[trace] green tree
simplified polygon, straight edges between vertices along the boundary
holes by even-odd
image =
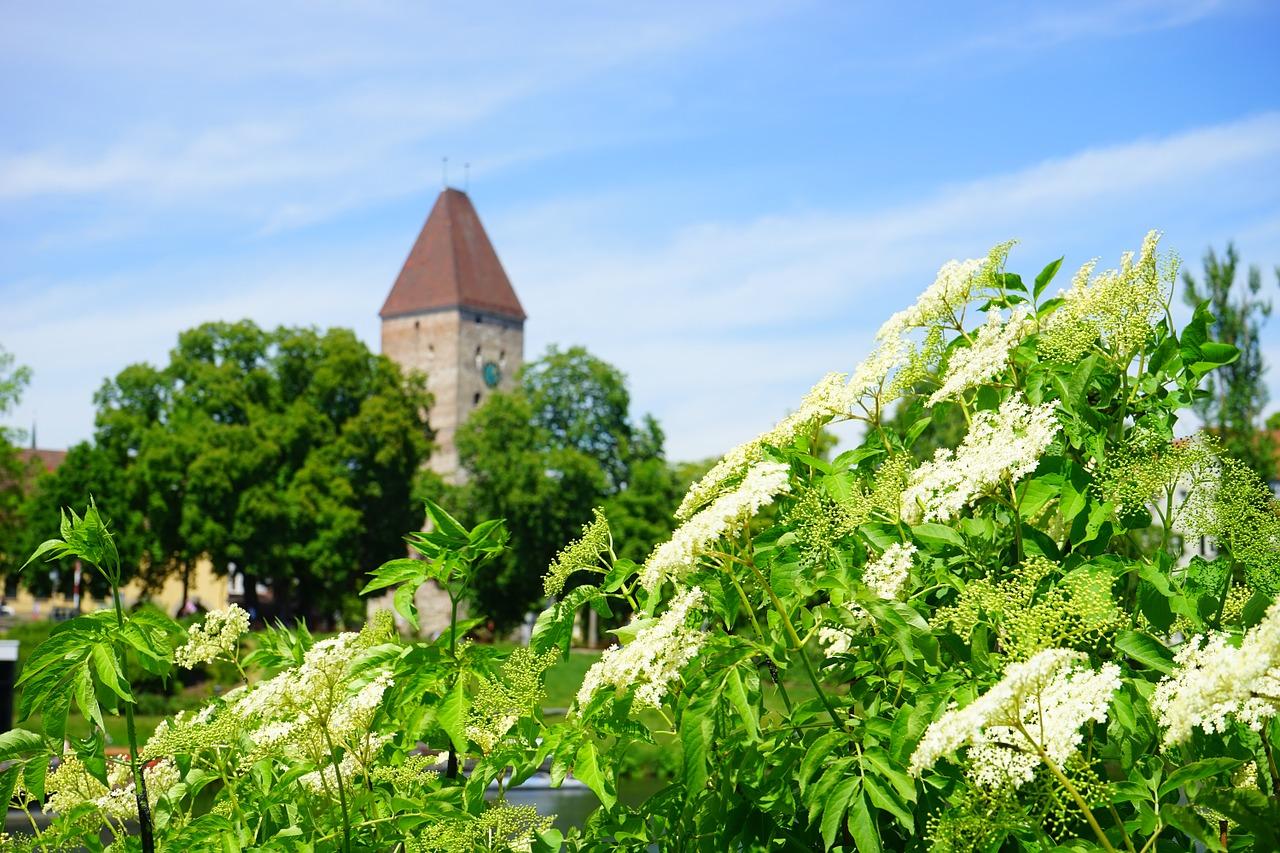
[[[1266,368],[1260,346],[1262,329],[1271,312],[1272,302],[1261,298],[1262,274],[1258,267],[1250,266],[1243,289],[1235,287],[1240,258],[1233,244],[1228,243],[1224,256],[1219,258],[1211,247],[1203,258],[1204,273],[1202,286],[1188,271],[1183,276],[1185,301],[1193,307],[1207,301],[1214,320],[1210,332],[1216,340],[1235,346],[1240,352],[1239,358],[1208,377],[1205,396],[1194,407],[1210,429],[1217,433],[1231,454],[1244,461],[1264,476],[1274,476],[1273,450],[1268,435],[1258,428],[1268,397],[1263,378]],[[1280,267],[1275,271],[1280,280]]]
[[[682,482],[663,457],[664,434],[652,416],[633,423],[625,375],[579,346],[562,351],[552,346],[544,357],[525,366],[517,390],[492,395],[458,431],[457,444],[468,479],[457,500],[470,522],[491,517],[505,518],[511,535],[511,551],[475,577],[470,591],[474,605],[501,625],[513,624],[542,597],[541,577],[557,552],[591,517],[592,507],[603,506],[610,519],[618,554],[642,561],[649,547],[671,530],[670,516],[682,493]]]
[[[235,563],[244,573],[251,606],[257,580],[269,581],[284,611],[330,614],[353,595],[366,571],[403,552],[402,531],[420,526],[423,512],[413,497],[414,480],[430,446],[423,413],[430,402],[421,376],[405,376],[391,360],[371,353],[348,329],[282,328],[271,331],[244,322],[206,324],[182,334],[164,369],[142,364],[129,366],[98,392],[95,440],[44,482],[36,499],[45,505],[70,501],[76,489],[102,495],[102,509],[120,532],[120,549],[129,574],[155,585],[175,572],[186,577],[206,556],[218,572]]]
[[[0,424],[0,574],[7,576],[18,567],[25,558],[20,556],[21,550],[17,542],[22,525],[21,509],[24,489],[29,475],[16,446],[23,438],[21,431]],[[0,347],[0,418],[5,417],[19,401],[23,388],[30,382],[30,369],[24,366],[15,366],[15,357]]]

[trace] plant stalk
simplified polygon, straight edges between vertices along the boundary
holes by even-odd
[[[140,832],[143,853],[155,853],[155,846],[152,823],[144,774],[138,764],[138,748],[133,706],[133,702],[125,701],[126,729],[130,752],[129,757],[131,770],[135,785],[135,795],[139,818]],[[112,579],[112,593],[118,628],[123,629],[124,619],[118,584]],[[118,649],[120,657],[121,674],[126,683],[130,683],[128,668],[127,654],[124,649]]]

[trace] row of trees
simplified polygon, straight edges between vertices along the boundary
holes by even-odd
[[[261,329],[248,322],[207,324],[182,334],[165,368],[132,364],[97,392],[94,440],[75,445],[54,474],[40,478],[20,515],[30,519],[54,518],[62,506],[81,504],[92,493],[115,528],[126,576],[154,588],[172,575],[189,576],[198,560],[207,557],[218,572],[234,564],[245,573],[249,607],[255,606],[255,580],[269,580],[278,599],[299,612],[332,613],[367,570],[400,549],[403,531],[420,525],[423,514],[413,492],[431,443],[424,413],[430,402],[421,376],[405,376],[391,360],[372,354],[349,330]],[[34,523],[16,532],[6,570],[50,531]],[[49,592],[51,575],[36,573],[23,578],[35,592]],[[102,580],[89,578],[92,591]]]
[[[247,607],[256,607],[256,581],[270,584],[281,615],[327,616],[353,603],[366,571],[404,552],[403,531],[421,527],[424,496],[456,508],[464,518],[508,518],[514,549],[479,580],[473,592],[477,608],[504,625],[515,623],[541,599],[540,576],[557,549],[602,505],[615,520],[620,552],[642,560],[642,545],[668,533],[671,512],[697,467],[675,470],[664,459],[662,430],[650,416],[634,422],[624,375],[583,349],[555,350],[528,366],[516,391],[493,395],[458,436],[469,478],[464,486],[448,487],[424,466],[431,447],[424,376],[404,374],[394,362],[372,353],[349,330],[261,329],[248,322],[207,324],[182,334],[165,368],[132,364],[98,391],[95,437],[72,448],[56,473],[38,478],[21,467],[16,432],[2,438],[0,572],[10,574],[49,531],[22,519],[48,519],[92,493],[117,532],[126,581],[135,578],[153,590],[175,574],[188,580],[198,561],[207,557],[218,572],[235,565],[246,577]],[[13,405],[29,375],[6,356],[0,367],[0,412]],[[42,571],[23,578],[33,592],[50,593],[54,575]],[[101,593],[99,578],[86,578],[90,591]],[[71,572],[57,573],[64,588]]]

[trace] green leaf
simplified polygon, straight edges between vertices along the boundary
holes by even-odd
[[[730,703],[737,712],[746,729],[748,741],[755,742],[759,740],[759,728],[755,710],[748,698],[745,687],[738,673],[738,669],[734,667],[729,670],[724,682],[725,694]]]
[[[430,499],[426,499],[425,503],[427,515],[435,529],[451,539],[459,539],[465,544],[469,543],[469,535],[467,530],[449,513]]]
[[[932,550],[939,550],[949,546],[963,549],[965,542],[958,532],[949,526],[931,522],[925,522],[911,528],[913,537]]]
[[[393,606],[396,612],[402,616],[412,627],[415,632],[419,630],[418,613],[415,598],[417,587],[409,584],[403,584],[397,587],[393,596]]]
[[[830,849],[833,845],[836,833],[842,823],[851,800],[860,793],[859,776],[852,775],[837,782],[828,794],[822,805],[822,815],[820,823],[820,831],[826,848]]]
[[[0,735],[0,762],[7,761],[20,756],[36,752],[48,752],[44,740],[36,733],[23,729],[12,729]]]
[[[1169,649],[1147,634],[1134,631],[1126,631],[1116,636],[1115,647],[1129,657],[1163,674],[1171,673],[1173,666],[1173,656]]]
[[[1239,767],[1242,762],[1236,759],[1220,757],[1199,760],[1174,770],[1160,787],[1159,792],[1162,797],[1189,783],[1212,777]]]
[[[112,648],[104,643],[97,643],[91,648],[90,657],[94,672],[99,682],[126,702],[134,703],[134,698],[120,668],[119,659]]]
[[[848,738],[843,731],[831,731],[820,736],[810,745],[800,764],[799,777],[800,790],[803,795],[808,784],[819,768],[836,746],[844,742]]]
[[[848,827],[859,853],[880,853],[881,847],[879,833],[872,813],[868,807],[864,797],[859,796],[853,799],[850,805],[848,820]]]
[[[680,722],[680,735],[685,786],[690,792],[700,791],[705,787],[708,779],[707,769],[714,723],[700,708],[691,705],[685,709]]]
[[[611,780],[601,771],[598,752],[594,743],[590,740],[585,740],[576,752],[573,768],[573,776],[585,784],[600,800],[606,811],[611,810],[616,802],[616,795]]]
[[[12,801],[14,789],[22,769],[22,765],[14,763],[0,773],[0,803],[3,803],[6,813]]]
[[[42,802],[45,798],[45,783],[49,768],[49,757],[44,755],[26,761],[23,767],[23,785],[29,795],[37,802]]]
[[[1033,296],[1038,300],[1044,291],[1056,275],[1062,264],[1064,257],[1060,258],[1046,265],[1037,276],[1034,283],[1034,287]]]
[[[459,674],[438,708],[436,716],[441,727],[449,737],[455,751],[460,754],[466,751],[467,743],[465,732],[465,723],[469,706],[466,694],[463,675]]]
[[[359,594],[364,595],[377,590],[403,583],[412,583],[415,587],[425,581],[427,562],[422,560],[407,558],[402,558],[389,561],[370,573],[374,579],[367,583]]]

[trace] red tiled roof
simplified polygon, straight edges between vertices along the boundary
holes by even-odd
[[[17,455],[25,466],[33,460],[38,460],[46,472],[51,472],[59,467],[67,455],[67,450],[56,450],[32,448],[18,448]]]
[[[382,318],[461,306],[523,321],[526,315],[468,196],[459,190],[448,188],[440,194],[380,312]]]

